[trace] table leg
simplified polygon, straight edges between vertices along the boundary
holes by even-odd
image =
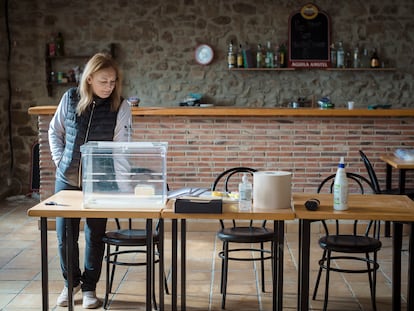
[[[410,226],[409,231],[410,229],[409,240],[409,251],[408,272],[408,279],[407,298],[407,310],[413,310],[414,306],[414,253],[413,255],[414,247],[414,223],[412,222],[408,225]]]
[[[73,232],[72,219],[70,218],[65,218],[66,238],[66,248],[67,246],[66,253],[67,270],[68,290],[68,310],[70,311],[74,311],[73,292],[73,238]]]
[[[392,167],[391,165],[387,163],[386,166],[386,190],[388,190],[388,191],[392,189]]]
[[[393,250],[392,261],[393,265],[392,270],[392,310],[397,311],[401,310],[401,260],[402,238],[402,227],[403,227],[402,223],[397,222],[393,222]]]
[[[176,311],[177,309],[177,219],[172,219],[172,298],[171,296],[172,302],[172,311]]]
[[[405,194],[405,188],[406,174],[406,170],[404,169],[400,169],[399,172],[399,194]]]
[[[146,219],[146,229],[147,239],[146,243],[147,247],[146,252],[146,262],[147,260],[146,269],[146,305],[146,309],[147,311],[151,311],[152,309],[152,292],[153,273],[152,274],[153,267],[153,240],[152,223],[152,219]]]
[[[392,167],[391,165],[387,163],[386,166],[386,190],[389,191],[392,189]],[[384,235],[385,237],[389,237],[391,236],[390,231],[390,221],[385,221],[385,226]]]
[[[274,260],[276,260],[277,275],[276,279],[277,283],[277,293],[276,298],[274,294],[273,299],[277,299],[277,306],[276,310],[283,311],[283,285],[284,277],[283,279],[284,259],[284,221],[276,221],[277,228],[275,230],[277,238],[277,244],[276,242],[277,252],[277,257],[274,257]],[[273,301],[273,307],[274,311],[276,306],[275,301]]]
[[[299,256],[298,279],[298,286],[297,311],[307,311],[309,308],[309,282],[310,250],[310,220],[300,219],[299,222]]]
[[[186,219],[181,219],[181,310],[186,310]]]
[[[42,309],[43,311],[47,311],[49,308],[49,304],[48,281],[48,256],[47,233],[47,218],[45,217],[41,217],[40,219],[41,233],[41,260],[42,282]]]
[[[159,310],[162,311],[164,310],[164,289],[165,291],[164,284],[164,232],[164,221],[163,219],[159,219],[159,242],[158,246],[159,258],[159,304]]]

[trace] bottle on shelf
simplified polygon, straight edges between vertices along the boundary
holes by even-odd
[[[274,51],[274,59],[273,64],[274,68],[278,68],[280,65],[280,60],[279,45],[276,45]]]
[[[287,67],[287,59],[286,54],[287,56],[287,51],[286,47],[284,43],[282,43],[279,48],[279,66],[280,68],[284,68]]]
[[[244,67],[243,52],[242,46],[240,43],[239,48],[237,54],[237,66],[238,68],[242,68]]]
[[[353,68],[359,68],[360,66],[360,59],[359,50],[358,46],[354,48],[353,57]]]
[[[256,66],[257,68],[261,68],[264,67],[264,63],[262,47],[260,43],[259,43],[257,47],[256,56]]]
[[[364,48],[361,56],[360,63],[360,67],[363,68],[369,68],[370,66],[370,57],[369,57],[367,48]]]
[[[376,48],[374,48],[370,59],[370,67],[373,68],[378,68],[380,67],[380,63]]]
[[[56,46],[56,55],[59,56],[64,56],[64,41],[63,36],[61,32],[59,32],[55,40]]]
[[[228,48],[227,60],[228,64],[228,68],[235,68],[236,64],[236,56],[234,52],[233,41],[230,41]]]
[[[56,49],[55,36],[53,35],[52,34],[50,40],[49,38],[48,47],[48,56],[56,56]]]
[[[242,181],[239,185],[239,211],[251,211],[252,205],[252,189],[253,191],[252,185],[249,181],[248,178],[247,173],[243,173]]]
[[[340,160],[334,181],[333,198],[333,208],[336,210],[348,210],[348,182],[345,167],[344,161],[344,157],[341,157]]]
[[[351,52],[349,51],[347,51],[345,55],[345,68],[351,68],[352,66],[352,59]]]
[[[331,67],[333,68],[337,67],[337,52],[335,46],[335,45],[333,42],[330,47],[330,53],[331,63]]]
[[[266,59],[265,57],[266,68],[273,68],[274,66],[274,53],[271,47],[271,45],[270,41],[267,42]]]
[[[337,53],[337,68],[344,68],[345,66],[345,54],[342,41],[340,41],[338,42]]]

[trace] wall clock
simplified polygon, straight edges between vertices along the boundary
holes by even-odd
[[[197,46],[195,50],[195,59],[197,62],[198,63],[202,65],[207,65],[211,63],[214,57],[214,53],[212,48],[208,45],[206,44],[202,44],[198,46]]]

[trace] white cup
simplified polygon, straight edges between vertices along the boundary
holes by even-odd
[[[349,111],[350,110],[354,109],[354,101],[348,101],[347,103]]]

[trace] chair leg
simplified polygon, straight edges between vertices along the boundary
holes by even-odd
[[[261,242],[261,253],[260,251],[261,257],[261,276],[262,288],[262,292],[265,292],[265,281],[264,264],[264,244],[265,243]]]
[[[318,272],[317,279],[315,285],[314,291],[312,299],[315,300],[316,298],[319,285],[323,268],[322,267],[323,264],[326,260],[326,250],[324,250],[323,253],[321,260],[319,262],[320,267]]]
[[[375,311],[377,310],[376,305],[376,288],[377,274],[377,270],[375,265],[377,262],[377,252],[374,252],[373,261],[374,259],[373,270],[373,279],[371,291],[371,299],[373,311]]]
[[[221,295],[223,292],[223,284],[224,268],[224,256],[223,257],[221,261],[222,261],[221,268],[221,275],[220,290]],[[224,255],[225,251],[225,246],[226,242],[223,242],[222,249],[222,251],[223,255]]]
[[[326,273],[325,292],[324,303],[323,310],[326,311],[327,309],[328,300],[329,294],[329,284],[330,274],[331,256],[331,251],[327,251],[327,262],[326,260],[327,266]]]
[[[104,309],[107,309],[109,294],[109,286],[110,282],[109,278],[110,270],[109,258],[110,252],[110,246],[111,245],[107,244],[106,260],[106,280],[105,285],[106,283],[105,296],[103,306]]]
[[[223,252],[224,257],[224,261],[222,272],[223,270],[222,277],[222,309],[225,309],[225,305],[227,288],[227,284],[228,266],[228,257],[229,247],[228,242],[225,242],[224,245],[224,254]]]

